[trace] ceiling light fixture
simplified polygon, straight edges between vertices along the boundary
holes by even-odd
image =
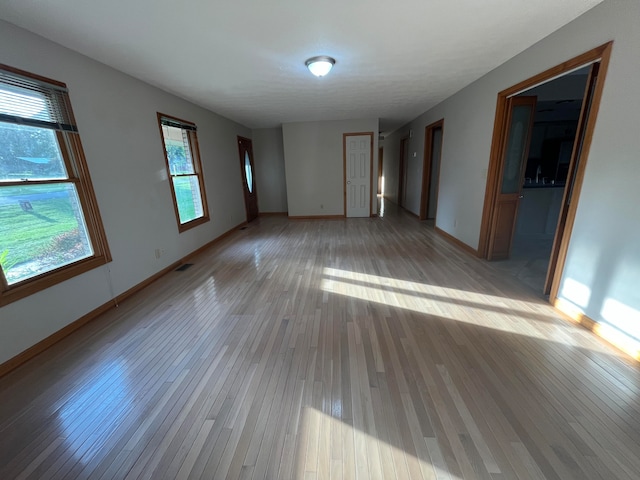
[[[317,77],[321,77],[327,75],[330,71],[335,63],[335,59],[331,57],[327,56],[316,56],[308,59],[305,63],[310,72]]]

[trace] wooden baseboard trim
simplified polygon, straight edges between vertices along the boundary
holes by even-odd
[[[0,365],[0,377],[4,376],[28,361],[46,350],[89,322],[98,316],[114,307],[117,304],[112,300],[102,305],[66,326],[15,356]]]
[[[640,361],[640,343],[630,338],[619,331],[610,327],[607,327],[594,320],[583,313],[579,309],[569,302],[562,299],[555,299],[552,304],[562,317],[587,329],[614,347],[628,355],[636,361]]]
[[[326,215],[298,216],[293,216],[289,215],[288,218],[291,220],[342,220],[346,218],[344,215]]]
[[[187,262],[190,259],[206,250],[214,245],[219,243],[237,231],[241,228],[248,225],[248,222],[244,221],[214,239],[183,257],[181,259],[177,264],[182,264]]]
[[[107,302],[105,305],[112,303],[116,306],[121,303],[129,297],[133,295],[141,290],[145,288],[163,276],[179,267],[183,262],[179,261],[171,264],[163,269],[122,293],[116,296],[111,302]],[[99,310],[102,307],[98,307]],[[100,314],[98,313],[96,316]]]
[[[475,249],[443,230],[436,226],[435,225],[434,230],[442,236],[451,243],[452,243],[468,253],[476,257],[479,257],[479,252]]]
[[[260,211],[259,216],[263,217],[276,216],[287,216],[288,214],[288,212],[261,212]]]
[[[413,217],[417,220],[419,220],[419,215],[416,214],[405,207],[400,207],[404,212],[405,213]]]
[[[226,238],[235,232],[241,227],[247,224],[247,222],[243,222],[184,257],[179,261],[173,263],[129,289],[91,311],[20,353],[1,364],[0,365],[0,377],[4,376],[38,355],[96,318],[107,311],[121,303],[128,298],[175,269],[187,260]]]

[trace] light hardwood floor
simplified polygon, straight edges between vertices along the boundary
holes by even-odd
[[[515,479],[638,479],[640,475],[640,371],[638,365],[585,330],[559,318],[548,304],[508,275],[449,244],[430,227],[405,214],[388,212],[384,218],[293,222],[281,217],[265,217],[193,259],[192,268],[169,274],[0,381],[0,478],[91,478],[95,479],[228,478],[338,479],[342,478]]]

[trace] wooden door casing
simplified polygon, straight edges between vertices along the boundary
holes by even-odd
[[[399,206],[404,207],[405,202],[406,190],[406,172],[408,156],[408,149],[409,137],[407,136],[400,139],[400,148],[399,171],[399,176],[398,181],[399,181],[397,198]]]
[[[444,137],[444,118],[425,127],[425,147],[423,161],[423,171],[420,212],[419,219],[424,220],[431,218],[435,218],[435,214],[431,217],[428,212],[432,209],[430,198],[434,192],[436,195],[435,201],[437,205],[437,192],[439,183],[439,170],[442,152],[442,148]],[[434,159],[435,134],[438,129],[441,133],[440,137],[439,154]],[[437,178],[433,178],[435,164],[438,168],[435,172]],[[435,192],[431,191],[435,188]]]
[[[591,65],[586,85],[582,103],[578,126],[574,140],[562,202],[562,206],[558,218],[543,291],[544,295],[549,295],[558,269],[558,264],[560,253],[560,245],[565,232],[570,204],[572,199],[575,185],[576,175],[584,147],[585,138],[588,120],[590,114],[601,64],[597,62]]]

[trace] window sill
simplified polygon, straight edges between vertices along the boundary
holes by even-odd
[[[106,264],[112,260],[104,255],[89,258],[60,268],[23,281],[11,286],[0,292],[0,307],[4,306],[57,284]]]
[[[206,223],[210,220],[209,216],[205,216],[195,219],[183,224],[178,224],[178,228],[180,234],[190,229],[200,225]]]

